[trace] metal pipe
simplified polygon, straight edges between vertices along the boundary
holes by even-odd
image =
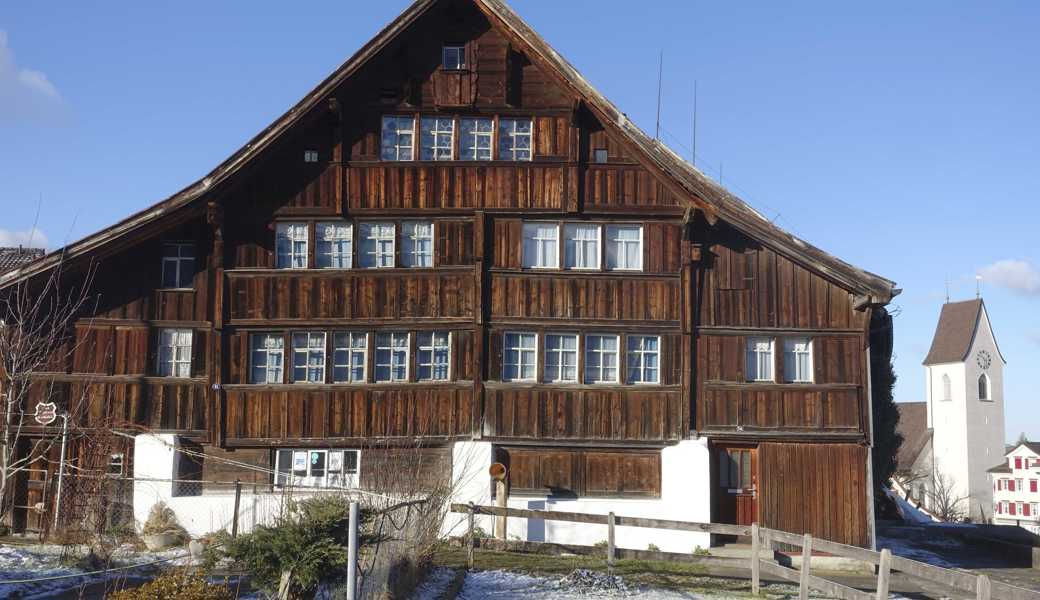
[[[61,415],[63,420],[59,465],[57,488],[54,513],[53,525],[52,530],[57,531],[60,513],[62,489],[66,444],[67,432],[68,414]]]
[[[358,547],[358,513],[359,509],[358,502],[352,501],[349,506],[348,558],[347,575],[347,600],[355,600],[357,595],[357,569]]]

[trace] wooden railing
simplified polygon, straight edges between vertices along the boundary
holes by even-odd
[[[469,514],[468,546],[469,550],[469,565],[473,566],[475,515],[487,515],[505,519],[509,517],[602,525],[608,528],[606,556],[608,569],[613,570],[616,554],[614,530],[617,526],[650,528],[749,537],[753,543],[749,563],[753,594],[759,594],[762,573],[799,584],[800,599],[806,599],[810,589],[844,600],[882,600],[888,598],[890,573],[894,570],[913,577],[975,595],[977,599],[1040,600],[1040,593],[1000,582],[991,581],[988,576],[967,571],[944,568],[893,555],[887,548],[879,552],[826,540],[814,538],[809,534],[802,535],[761,527],[757,523],[750,526],[666,520],[625,516],[533,510],[477,505],[471,504],[451,504],[451,512]],[[813,550],[865,562],[877,566],[877,583],[873,594],[812,574],[810,566]],[[761,548],[771,549],[774,542],[802,548],[802,561],[798,570],[760,559]],[[727,559],[730,565],[748,563],[739,559]]]

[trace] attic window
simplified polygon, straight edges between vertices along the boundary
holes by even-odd
[[[593,150],[593,163],[604,163],[608,162],[608,153],[607,149],[598,148]]]
[[[304,150],[304,163],[318,163],[318,151],[314,150]]]
[[[442,53],[442,66],[444,70],[463,70],[466,68],[465,55],[465,48],[461,45],[444,45]]]

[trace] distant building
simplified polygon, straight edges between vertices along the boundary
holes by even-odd
[[[926,371],[926,402],[899,404],[901,419],[900,428],[904,441],[897,459],[897,477],[902,479],[903,487],[925,508],[934,509],[936,502],[936,482],[942,480],[947,491],[946,497],[954,499],[964,516],[975,521],[986,521],[994,518],[993,489],[988,468],[1004,454],[1004,421],[1003,370],[1006,362],[1001,354],[982,298],[968,301],[947,303],[943,306],[931,347],[923,363]]]
[[[1014,446],[1006,453],[1004,462],[990,469],[994,501],[994,523],[1000,524],[1019,525],[1035,533],[1040,534],[1040,470],[1040,442],[1023,442]]]
[[[0,273],[12,270],[22,265],[33,261],[43,257],[46,251],[41,248],[26,248],[19,246],[17,247],[0,247]]]

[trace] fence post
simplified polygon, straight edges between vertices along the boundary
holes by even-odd
[[[760,529],[757,522],[753,522],[751,526],[752,546],[751,568],[752,576],[752,593],[757,596],[760,592]]]
[[[979,574],[977,580],[977,587],[976,596],[977,600],[990,600],[991,596],[991,583],[989,577],[983,574]]]
[[[887,600],[889,595],[890,573],[892,556],[890,550],[886,548],[881,550],[878,572],[877,589],[877,600]]]
[[[475,531],[475,507],[472,501],[469,503],[468,532],[468,565],[469,569],[473,569],[474,563]]]
[[[809,581],[812,546],[812,536],[806,532],[803,537],[802,560],[799,584],[799,596],[800,600],[808,600],[809,594]]]
[[[240,479],[235,479],[235,493],[233,517],[231,534],[232,538],[237,537],[239,522],[239,514],[241,494],[241,483]]]
[[[615,556],[615,515],[613,512],[609,512],[607,519],[608,532],[607,541],[607,558],[608,574],[613,576],[614,572]]]
[[[349,505],[349,516],[347,582],[347,600],[354,600],[357,596],[357,578],[358,544],[359,508],[358,502],[352,501]]]

